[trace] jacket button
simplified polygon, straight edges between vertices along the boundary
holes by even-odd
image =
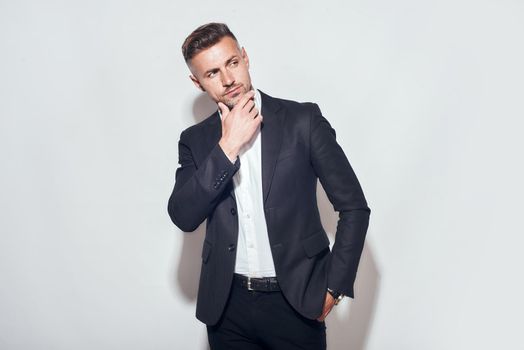
[[[235,249],[235,244],[230,244],[228,248],[229,251],[234,251]]]
[[[235,208],[231,208],[231,210],[230,210],[232,215],[236,215],[236,209]]]

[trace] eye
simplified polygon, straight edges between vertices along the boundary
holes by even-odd
[[[213,78],[216,74],[216,72],[212,71],[211,73],[210,71],[207,75],[208,78]]]
[[[238,61],[235,60],[231,62],[230,65],[230,66],[235,67],[238,65]]]

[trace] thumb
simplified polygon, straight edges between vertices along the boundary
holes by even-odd
[[[230,110],[229,109],[224,103],[220,102],[218,102],[218,106],[220,110],[223,117],[225,117],[229,114]]]

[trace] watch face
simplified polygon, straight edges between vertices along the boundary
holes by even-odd
[[[336,303],[341,300],[344,296],[343,294],[332,290],[328,289],[328,292],[332,295],[336,302]]]

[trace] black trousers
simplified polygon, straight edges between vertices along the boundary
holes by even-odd
[[[207,326],[208,339],[211,350],[291,350],[295,349],[314,350],[326,350],[326,323],[306,318],[294,310],[280,291],[270,292],[249,291],[234,281],[224,312],[216,325]]]

